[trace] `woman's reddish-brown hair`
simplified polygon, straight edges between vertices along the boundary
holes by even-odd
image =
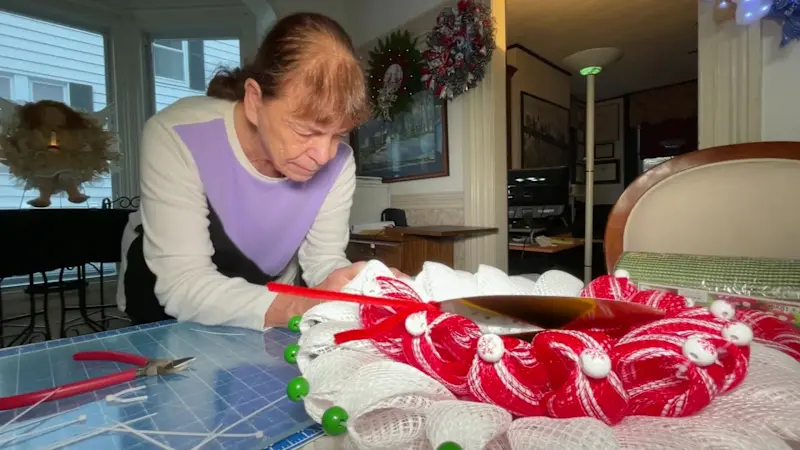
[[[250,78],[259,83],[264,99],[284,98],[288,100],[299,117],[326,125],[340,125],[344,128],[351,128],[359,125],[369,117],[366,83],[363,71],[356,56],[351,40],[343,28],[331,18],[315,13],[297,13],[279,20],[267,34],[252,62],[236,69],[219,71],[210,82],[207,92],[207,96],[234,101],[243,100],[245,82]]]

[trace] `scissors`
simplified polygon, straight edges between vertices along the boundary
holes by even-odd
[[[152,359],[139,355],[110,351],[89,351],[73,354],[73,361],[107,361],[111,362],[129,364],[138,367],[103,376],[38,391],[0,398],[0,410],[7,410],[34,405],[43,401],[52,401],[70,397],[112,386],[132,381],[140,377],[172,374],[183,370],[196,358],[190,357],[175,359]]]

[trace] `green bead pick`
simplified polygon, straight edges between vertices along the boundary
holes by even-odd
[[[455,443],[451,441],[448,441],[443,443],[437,447],[437,450],[462,450],[462,447],[458,444]]]
[[[348,413],[342,408],[338,406],[332,406],[323,413],[321,420],[322,427],[325,433],[330,436],[338,436],[343,434],[348,430],[346,428],[349,417]]]
[[[300,332],[300,328],[301,316],[294,316],[289,320],[288,325],[288,329],[291,331],[296,332]]]
[[[287,346],[284,352],[284,357],[286,361],[291,364],[295,364],[297,361],[297,355],[299,351],[300,347],[296,343],[291,345]]]
[[[310,390],[310,386],[308,380],[301,376],[297,376],[288,382],[286,390],[287,396],[290,400],[297,402],[301,401],[304,397],[308,395]]]

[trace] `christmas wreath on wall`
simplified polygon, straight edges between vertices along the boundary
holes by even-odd
[[[426,42],[428,48],[423,55],[427,64],[422,68],[423,78],[427,89],[431,90],[437,97],[451,99],[475,87],[484,78],[486,67],[491,60],[495,44],[495,25],[489,6],[469,0],[460,0],[456,7],[445,9],[437,18],[435,27],[428,35]]]
[[[408,31],[399,31],[391,34],[386,39],[380,40],[375,49],[369,52],[369,66],[368,70],[370,94],[373,106],[373,113],[376,119],[392,120],[396,115],[409,110],[413,100],[413,95],[423,90],[423,85],[421,80],[422,54],[417,48],[417,42]]]

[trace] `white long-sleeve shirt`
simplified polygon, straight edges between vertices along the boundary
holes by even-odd
[[[142,135],[140,151],[141,206],[139,211],[132,214],[123,236],[122,249],[123,254],[117,293],[118,306],[122,310],[137,299],[125,299],[124,279],[128,249],[137,235],[136,228],[141,224],[144,232],[143,251],[146,264],[156,277],[155,293],[166,313],[182,321],[193,321],[210,325],[227,325],[261,330],[265,314],[275,296],[262,285],[250,284],[246,279],[222,275],[212,260],[215,250],[209,230],[211,213],[220,217],[226,233],[247,224],[247,215],[242,216],[242,210],[271,208],[272,198],[258,197],[259,204],[239,205],[234,203],[254,200],[230,195],[216,194],[212,186],[234,173],[242,184],[256,184],[265,189],[277,188],[276,192],[301,192],[306,186],[284,179],[273,179],[258,173],[246,157],[236,137],[233,119],[234,103],[206,97],[193,97],[180,100],[148,120]],[[350,265],[344,254],[349,236],[348,224],[355,184],[355,166],[352,150],[343,143],[339,148],[340,162],[335,170],[318,207],[291,260],[275,274],[279,282],[292,283],[298,274],[298,262],[305,282],[311,286],[321,283],[333,270]],[[225,160],[236,168],[213,168],[220,173],[211,175],[208,167],[218,163],[212,159],[227,151],[234,154]],[[294,232],[281,226],[256,231],[285,242],[282,236]],[[210,129],[215,125],[229,145],[212,146],[202,143],[219,137]],[[286,228],[298,228],[290,210],[276,211],[286,216]],[[212,162],[186,144],[199,141]],[[226,221],[225,210],[236,209],[238,215]],[[290,190],[279,187],[275,183],[296,183]],[[249,250],[265,252],[270,250],[240,248],[244,254]],[[255,242],[251,232],[249,238],[239,242]],[[299,212],[304,206],[294,205]]]

